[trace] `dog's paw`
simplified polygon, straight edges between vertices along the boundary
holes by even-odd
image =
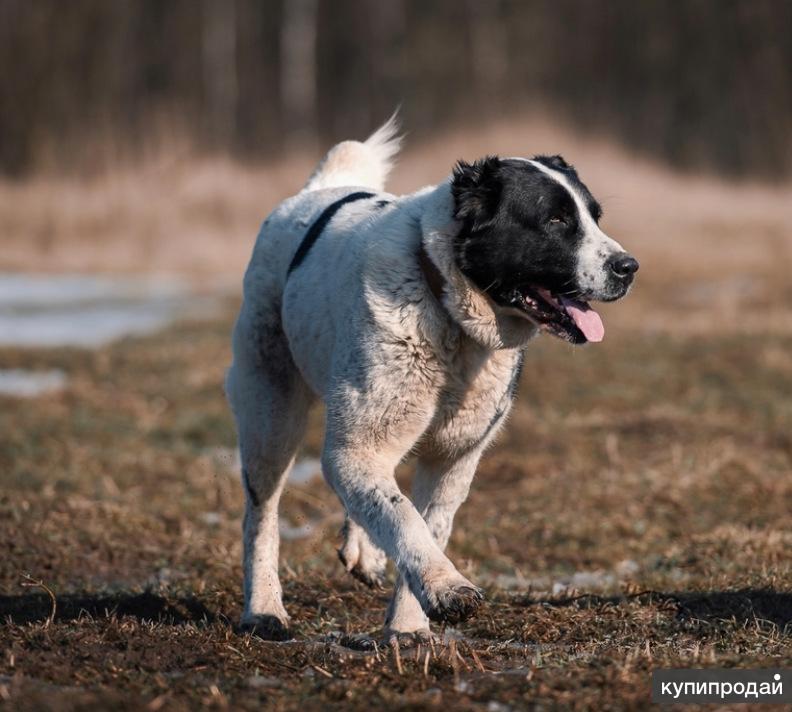
[[[383,588],[385,581],[385,573],[384,568],[381,570],[368,571],[358,563],[350,567],[347,563],[340,549],[338,551],[339,558],[344,565],[346,570],[356,579],[370,588],[375,589]]]
[[[378,643],[376,639],[373,635],[363,634],[349,634],[347,635],[342,635],[338,641],[338,644],[349,649],[362,652],[371,652],[376,651],[378,647]]]
[[[456,624],[473,617],[485,599],[482,590],[467,581],[460,584],[452,585],[442,589],[429,598],[429,605],[425,611],[430,620],[442,623]]]
[[[264,640],[277,641],[283,641],[291,639],[292,635],[287,623],[283,621],[274,615],[261,614],[247,617],[243,619],[239,627],[240,632],[253,635]]]
[[[371,588],[380,588],[384,585],[387,559],[384,553],[371,542],[367,534],[359,527],[348,520],[343,529],[344,541],[342,547],[337,550],[338,556],[345,569],[355,578]]]
[[[439,639],[430,629],[426,628],[413,631],[400,631],[389,629],[385,630],[383,636],[383,644],[389,646],[394,646],[398,644],[400,649],[405,649],[414,648],[420,645],[428,645],[439,642]]]
[[[359,566],[355,566],[348,572],[356,579],[371,589],[379,589],[384,587],[385,581],[384,571],[378,572],[370,572],[363,569]]]

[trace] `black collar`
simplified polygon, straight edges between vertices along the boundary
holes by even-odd
[[[430,290],[439,303],[442,303],[445,279],[431,258],[428,254],[422,240],[418,252],[418,261],[422,272]]]

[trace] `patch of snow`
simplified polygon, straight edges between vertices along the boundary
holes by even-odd
[[[257,674],[247,678],[246,683],[247,681],[248,686],[255,688],[278,687],[282,686],[282,682],[279,678],[263,676]]]
[[[0,369],[0,395],[10,396],[20,398],[32,398],[43,394],[62,390],[66,386],[67,378],[64,372],[60,370],[38,371],[30,371],[22,369]]]
[[[296,540],[310,537],[314,532],[316,528],[316,523],[309,521],[304,524],[296,526],[291,525],[285,518],[279,518],[279,530],[281,538],[285,540]]]
[[[69,304],[107,302],[121,299],[125,300],[179,297],[187,292],[186,286],[180,281],[141,277],[137,279],[121,278],[97,275],[49,275],[18,273],[0,273],[0,303],[4,308],[31,309]]]
[[[236,448],[229,448],[218,446],[209,448],[205,451],[210,456],[217,467],[227,470],[231,474],[238,476],[241,472],[241,464],[239,456],[239,450]]]
[[[45,347],[67,346],[96,348],[124,337],[152,333],[163,328],[178,318],[205,315],[216,307],[215,299],[193,295],[182,282],[167,280],[111,278],[91,275],[52,275],[0,274],[0,346]]]
[[[221,513],[213,511],[205,512],[200,515],[199,518],[203,523],[209,526],[217,526],[221,523],[223,518]]]
[[[315,458],[305,458],[295,463],[289,475],[289,482],[295,484],[305,484],[313,480],[322,476],[321,464],[319,460]]]
[[[487,712],[510,712],[511,707],[502,703],[492,700],[487,703]]]
[[[288,479],[289,483],[299,485],[309,483],[322,477],[321,462],[315,458],[308,457],[297,461],[290,472]],[[241,471],[241,465],[238,449],[234,449],[222,447],[215,447],[208,451],[217,466],[226,470],[237,477]]]
[[[528,589],[538,592],[547,592],[553,595],[559,595],[570,589],[576,589],[590,591],[600,591],[610,589],[629,578],[641,569],[637,562],[628,559],[620,562],[611,570],[578,571],[554,580],[549,577],[541,577],[529,578],[522,575],[500,574],[494,577],[494,582],[499,588],[513,590],[524,590]]]

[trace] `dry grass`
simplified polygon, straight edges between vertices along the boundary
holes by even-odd
[[[344,575],[335,557],[340,507],[324,486],[289,486],[283,512],[294,523],[321,521],[314,536],[283,544],[285,598],[298,638],[288,645],[263,642],[234,631],[239,612],[241,487],[214,449],[235,445],[221,386],[234,300],[223,317],[116,344],[96,352],[1,350],[0,367],[62,368],[71,377],[69,389],[34,401],[0,401],[0,619],[0,703],[14,709],[186,709],[200,706],[287,709],[447,708],[452,709],[645,709],[653,667],[789,666],[792,616],[792,295],[785,270],[792,244],[790,206],[779,189],[729,186],[702,179],[681,179],[603,147],[531,124],[451,136],[447,143],[407,154],[395,180],[400,189],[438,178],[453,157],[499,150],[506,154],[562,147],[605,201],[608,227],[643,259],[639,285],[626,302],[606,308],[607,341],[579,350],[545,338],[530,350],[517,408],[504,436],[483,462],[469,502],[461,509],[449,551],[462,570],[487,588],[488,602],[478,618],[447,634],[448,644],[415,651],[357,653],[338,644],[343,633],[374,631],[383,618],[388,593],[365,589]],[[34,188],[1,188],[5,266],[141,268],[238,277],[260,218],[277,196],[300,182],[308,163],[299,162],[269,172],[204,164],[156,169],[150,181],[119,177],[114,204],[107,185],[73,187],[73,194],[40,181]],[[38,223],[55,225],[47,250],[32,249],[24,235]],[[316,412],[305,452],[320,448],[321,414]],[[151,229],[149,247],[130,243],[144,224]],[[56,609],[46,591],[25,586],[32,578],[55,593]]]
[[[319,156],[299,155],[264,167],[244,167],[222,158],[199,158],[187,150],[175,150],[171,155],[149,158],[139,165],[121,165],[115,172],[84,179],[43,176],[21,184],[0,181],[0,233],[4,242],[0,268],[27,268],[53,270],[162,271],[201,275],[218,274],[237,279],[249,255],[253,237],[269,209],[303,184]],[[647,260],[671,259],[677,268],[694,269],[766,265],[768,256],[789,258],[792,211],[788,185],[730,184],[711,177],[679,176],[654,163],[633,156],[607,142],[580,138],[544,118],[528,118],[451,132],[443,139],[422,145],[406,140],[406,149],[393,176],[392,190],[400,194],[443,179],[457,158],[471,159],[485,154],[518,155],[561,152],[576,165],[606,209],[605,226]]]

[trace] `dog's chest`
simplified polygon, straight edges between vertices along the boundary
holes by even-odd
[[[476,346],[463,346],[443,358],[444,381],[439,394],[435,415],[427,432],[427,438],[434,449],[449,453],[465,451],[475,447],[493,435],[503,422],[511,406],[522,356],[518,350],[486,352]]]

